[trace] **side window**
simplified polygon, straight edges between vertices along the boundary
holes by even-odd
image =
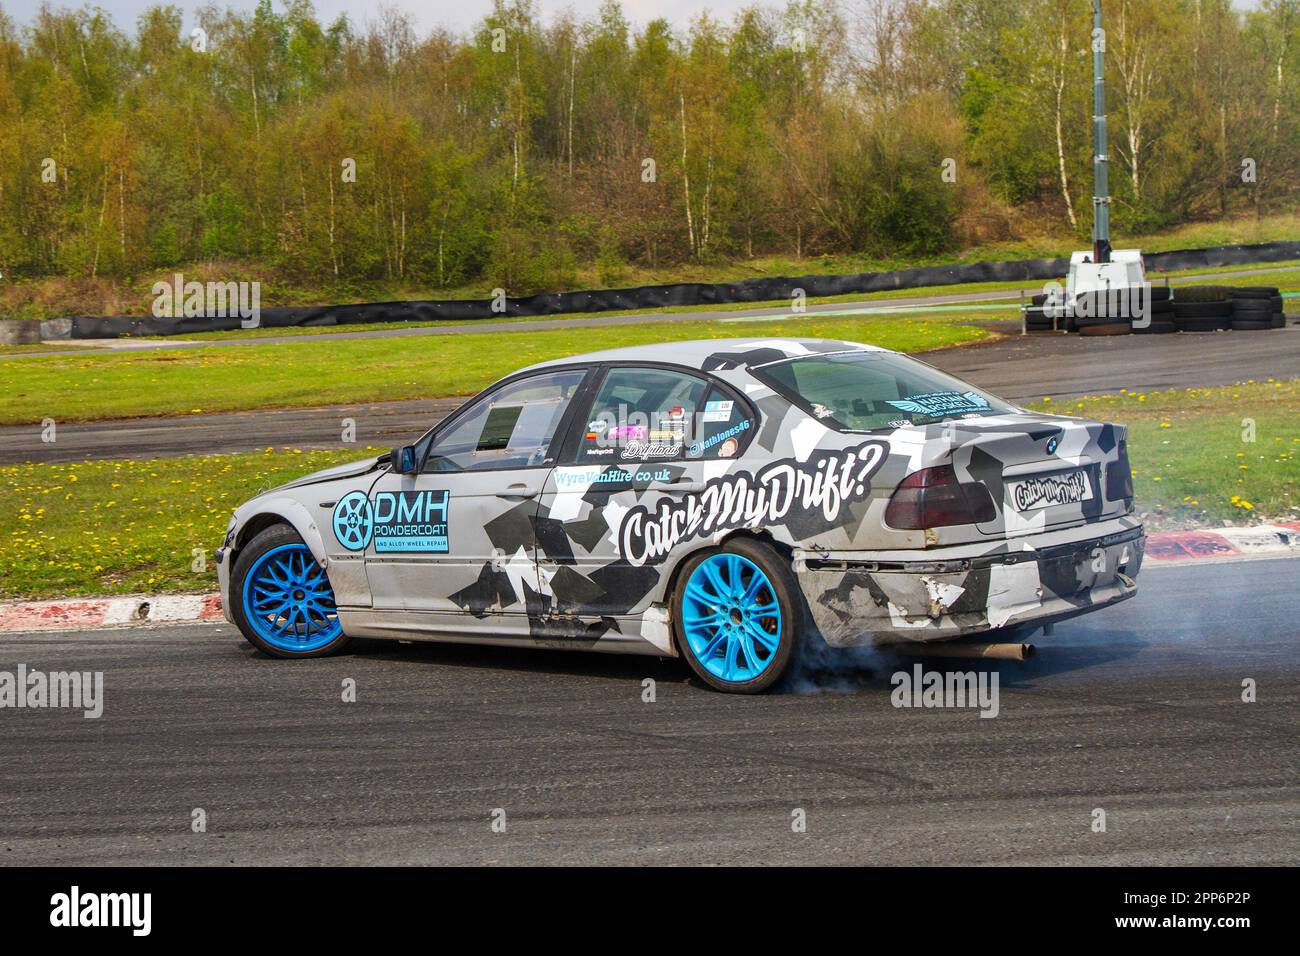
[[[503,387],[474,403],[434,439],[424,465],[424,472],[438,472],[533,467],[545,463],[564,413],[587,373],[581,369],[539,374]]]
[[[634,461],[662,461],[680,458],[689,443],[709,385],[702,379],[685,373],[655,368],[614,368],[608,372],[592,405],[577,453],[579,462]]]
[[[750,438],[750,431],[754,424],[748,416],[745,406],[725,392],[715,386],[710,390],[699,416],[694,440],[687,446],[687,457],[694,459],[733,458],[744,448]]]

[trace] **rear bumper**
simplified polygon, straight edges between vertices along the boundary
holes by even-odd
[[[1125,600],[1136,593],[1136,577],[1142,562],[1145,538],[1141,525],[1131,518],[1122,518],[1098,524],[998,542],[910,552],[797,552],[795,569],[816,626],[826,643],[836,646],[876,643],[943,641],[1008,626],[1054,622]]]

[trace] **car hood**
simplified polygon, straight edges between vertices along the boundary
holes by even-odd
[[[386,458],[380,459],[373,456],[359,461],[336,466],[307,475],[271,489],[266,494],[309,485],[340,479],[359,476],[378,469]]]

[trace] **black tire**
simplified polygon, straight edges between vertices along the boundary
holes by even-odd
[[[697,677],[713,689],[729,693],[756,694],[768,690],[785,675],[800,644],[809,639],[809,625],[805,603],[789,562],[768,545],[746,538],[737,538],[726,542],[721,547],[702,550],[689,556],[679,572],[671,603],[674,634],[678,649]],[[712,674],[696,657],[687,639],[683,623],[683,602],[687,584],[696,568],[705,561],[719,554],[737,554],[757,566],[767,578],[781,615],[780,639],[774,656],[758,676],[750,681],[726,681]]]
[[[1270,300],[1260,299],[1243,299],[1233,301],[1233,316],[1253,317],[1257,315],[1270,315],[1276,310]]]
[[[1025,322],[1026,331],[1053,331],[1053,316],[1045,312],[1041,307],[1027,309],[1024,314]],[[1066,317],[1062,316],[1056,319],[1057,329],[1064,329],[1066,325]]]
[[[1208,285],[1200,286],[1191,285],[1177,287],[1172,299],[1177,303],[1196,303],[1227,302],[1229,298],[1229,288],[1224,286],[1214,286]]]
[[[1159,285],[1154,285],[1150,287],[1150,298],[1153,303],[1167,302],[1171,299],[1172,290],[1169,286]]]
[[[1243,299],[1233,300],[1234,312],[1264,312],[1271,313],[1284,310],[1284,301],[1282,296],[1276,296],[1268,299]]]
[[[1140,327],[1135,324],[1132,331],[1136,334],[1164,334],[1173,333],[1178,331],[1178,327],[1176,323],[1172,321],[1164,321],[1153,318],[1148,326],[1144,327]]]
[[[1271,319],[1259,320],[1252,320],[1234,319],[1230,326],[1233,331],[1250,331],[1267,330],[1273,327]]]
[[[1231,318],[1233,307],[1228,301],[1219,302],[1183,302],[1175,299],[1174,315],[1178,319],[1185,319]]]
[[[1271,328],[1285,328],[1286,324],[1286,315],[1279,311],[1272,314],[1270,324]]]
[[[303,545],[302,539],[292,527],[286,524],[276,524],[261,531],[240,551],[231,570],[230,599],[232,616],[241,633],[247,641],[259,650],[272,657],[284,659],[314,658],[338,653],[349,641],[351,637],[342,632],[327,645],[313,650],[299,652],[287,651],[270,644],[259,635],[247,616],[242,597],[245,578],[252,567],[262,555],[276,548],[287,545]]]
[[[1220,319],[1191,318],[1187,319],[1176,319],[1175,325],[1180,332],[1213,332],[1228,328],[1231,320],[1226,318]]]
[[[1279,296],[1279,289],[1274,287],[1257,286],[1259,287],[1229,287],[1229,297],[1236,300],[1270,299]]]
[[[1105,324],[1079,325],[1079,335],[1088,336],[1125,335],[1133,332],[1132,326],[1127,322],[1115,322],[1111,321]]]

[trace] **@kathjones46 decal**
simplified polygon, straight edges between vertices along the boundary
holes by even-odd
[[[622,558],[635,567],[660,561],[682,542],[732,528],[779,525],[794,512],[819,511],[828,523],[836,521],[846,504],[866,499],[871,493],[870,480],[887,458],[888,444],[878,441],[870,441],[846,450],[817,452],[804,463],[789,458],[766,465],[755,473],[741,469],[708,482],[701,491],[659,501],[652,513],[644,505],[633,508],[624,517],[617,534]]]
[[[446,489],[405,492],[378,492],[371,501],[363,492],[350,492],[335,505],[332,522],[335,535],[341,545],[351,551],[363,551],[373,542],[375,553],[400,553],[404,552],[447,553],[449,545],[449,493]]]

